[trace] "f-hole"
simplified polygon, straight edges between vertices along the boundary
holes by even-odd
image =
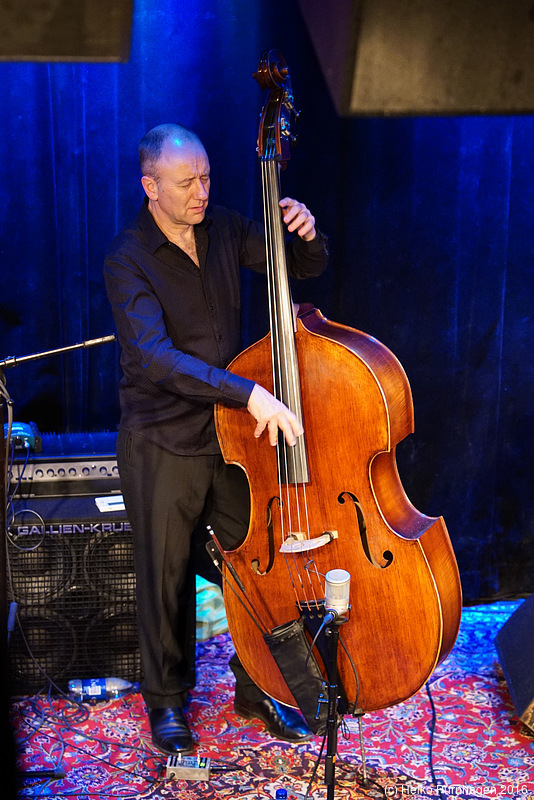
[[[352,501],[356,512],[357,521],[362,547],[366,557],[373,566],[380,569],[384,569],[390,566],[393,560],[393,554],[388,550],[384,551],[382,555],[383,559],[385,559],[385,563],[381,563],[374,558],[369,545],[366,522],[360,502],[352,492],[343,492],[338,497],[338,501],[341,505],[345,503],[345,497],[349,497]]]
[[[275,555],[274,540],[272,507],[274,502],[277,501],[279,509],[281,505],[280,499],[276,496],[273,496],[270,500],[267,506],[266,513],[266,527],[268,543],[269,560],[266,569],[263,571],[260,570],[260,561],[258,557],[251,560],[251,569],[257,574],[261,576],[266,575],[273,567]]]

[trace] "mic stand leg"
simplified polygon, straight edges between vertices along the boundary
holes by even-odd
[[[327,700],[328,704],[327,723],[327,746],[325,760],[325,784],[327,788],[327,800],[334,800],[335,794],[335,765],[337,752],[338,730],[338,715],[337,710],[338,692],[337,679],[338,681],[337,658],[340,625],[348,620],[344,617],[339,617],[327,625],[326,636],[330,638],[329,652],[330,656],[330,667]],[[361,719],[364,712],[358,714],[359,737],[362,765],[362,786],[367,789],[370,784],[367,774],[365,752]]]
[[[359,740],[362,766],[362,778],[361,783],[364,788],[368,788],[370,784],[367,774],[366,763],[366,757],[363,736],[362,723],[362,719],[363,713],[358,715]]]
[[[327,746],[325,760],[325,784],[327,788],[327,800],[334,800],[335,794],[335,765],[337,750],[338,718],[337,707],[337,682],[338,678],[337,669],[337,655],[339,636],[339,626],[347,620],[339,617],[327,626],[326,635],[330,637],[330,643],[331,665],[329,673],[328,694],[327,739]]]

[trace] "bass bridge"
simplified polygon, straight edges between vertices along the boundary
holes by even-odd
[[[323,534],[315,538],[308,538],[303,532],[290,532],[280,548],[279,552],[284,553],[295,553],[304,552],[316,549],[328,544],[338,537],[338,531],[325,531]]]

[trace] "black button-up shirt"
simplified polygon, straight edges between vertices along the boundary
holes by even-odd
[[[145,201],[136,219],[119,234],[110,246],[105,261],[104,274],[121,348],[122,379],[120,385],[121,426],[179,455],[212,455],[220,452],[214,426],[214,404],[246,406],[254,383],[233,374],[225,368],[241,350],[240,323],[240,265],[261,272],[266,271],[263,227],[230,210],[215,205],[194,231],[200,268],[179,247],[168,241],[155,222]],[[307,243],[297,236],[288,245],[288,270],[293,277],[304,278],[319,275],[326,266],[327,256],[325,238],[319,234],[312,242]]]

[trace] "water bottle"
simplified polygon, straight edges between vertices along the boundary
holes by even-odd
[[[95,702],[119,697],[134,689],[134,684],[124,679],[113,677],[108,677],[104,678],[84,679],[76,679],[69,681],[68,686],[69,694],[71,698],[79,702]]]
[[[276,790],[275,800],[287,800],[287,790],[284,788],[280,788]]]

